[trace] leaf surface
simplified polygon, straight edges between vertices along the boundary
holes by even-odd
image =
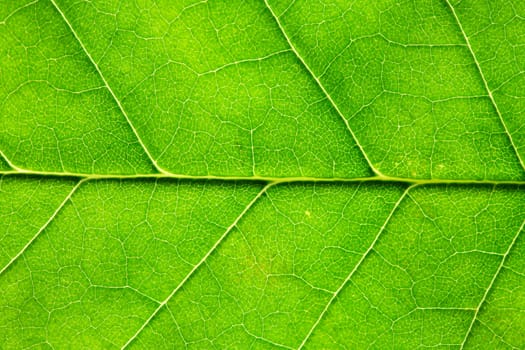
[[[525,55],[524,5],[518,1],[319,1],[315,0],[259,1],[133,1],[1,0],[0,11],[0,348],[212,348],[363,349],[466,348],[525,349],[525,162],[525,126],[523,94]]]

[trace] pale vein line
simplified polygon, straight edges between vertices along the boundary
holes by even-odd
[[[269,54],[265,56],[256,58],[249,58],[227,63],[223,65],[207,71],[199,73],[197,73],[198,76],[202,76],[220,72],[220,71],[230,67],[237,66],[244,63],[254,63],[261,62],[263,61],[288,52],[292,52],[292,49],[286,49],[278,51]]]
[[[294,176],[288,177],[262,176],[234,176],[196,175],[176,174],[172,173],[166,174],[132,174],[128,175],[110,174],[94,174],[67,172],[34,171],[19,168],[15,171],[10,170],[4,171],[0,171],[0,176],[8,176],[25,175],[49,177],[55,177],[59,178],[64,177],[69,178],[73,177],[80,178],[91,181],[92,180],[114,179],[119,180],[150,179],[168,179],[202,181],[227,181],[229,182],[242,181],[276,183],[295,183],[299,182],[310,183],[354,183],[367,182],[390,183],[394,182],[410,184],[427,185],[512,185],[521,186],[525,185],[525,181],[521,180],[480,180],[458,179],[418,179],[386,176],[354,177],[355,178]]]
[[[525,226],[525,220],[524,220],[513,239],[508,248],[504,254],[502,259],[496,271],[482,298],[480,302],[476,308],[473,318],[470,324],[466,334],[461,344],[460,349],[463,349],[470,334],[477,318],[480,310],[482,307],[497,278],[509,254],[516,242],[520,234],[523,230]]]
[[[62,18],[69,28],[73,35],[92,64],[98,73],[100,77],[116,103],[119,109],[125,118],[127,122],[135,136],[137,140],[152,163],[155,168],[161,173],[169,173],[160,167],[147,148],[141,138],[138,132],[131,121],[120,102],[120,101],[115,94],[104,76],[98,65],[87,50],[80,38],[65,15],[56,3],[55,0],[50,0],[53,5]]]
[[[76,191],[85,180],[83,179],[76,184],[49,218],[40,228],[37,232],[25,245],[0,271],[0,276],[21,256],[29,247],[41,234],[49,225],[55,218],[62,209],[71,198]]]
[[[514,142],[511,134],[509,131],[497,104],[489,87],[486,79],[482,70],[479,62],[473,50],[468,37],[454,8],[451,4],[449,0],[444,0],[450,9],[466,43],[466,44],[476,66],[492,104],[495,109],[501,123],[518,159],[518,160],[525,171],[525,163],[521,158],[519,154],[518,149]]]
[[[282,34],[286,40],[291,49],[302,64],[306,69],[310,75],[315,81],[326,97],[338,114],[345,124],[354,141],[360,150],[363,156],[367,162],[372,171],[378,176],[383,176],[379,170],[375,168],[371,161],[368,157],[359,141],[351,128],[348,121],[343,114],[335,102],[325,88],[318,77],[314,73],[313,71],[299,53],[294,46],[285,31],[281,23],[279,17],[275,13],[268,3],[268,0],[263,0],[266,6],[270,12]]]
[[[3,160],[4,159],[8,166],[18,172],[22,171],[24,170],[14,165],[6,155],[0,150],[0,156]]]
[[[360,259],[339,287],[334,293],[307,334],[301,344],[299,345],[298,350],[300,350],[306,343],[316,328],[319,324],[329,308],[360,266],[373,249],[390,220],[397,209],[410,190],[417,185],[412,185],[405,190],[395,204],[387,217],[385,221],[379,230],[378,233],[368,248],[361,257]]]
[[[5,25],[10,18],[20,11],[24,9],[37,3],[38,3],[39,0],[34,0],[16,9],[12,12],[7,15],[1,22],[0,20],[0,25]]]
[[[223,234],[214,244],[202,258],[189,272],[166,298],[160,304],[130,339],[123,345],[121,349],[124,349],[130,345],[159,312],[181,288],[186,282],[217,248],[224,240],[241,219],[257,201],[274,183],[270,183],[265,186],[248,204],[233,222],[225,231]]]

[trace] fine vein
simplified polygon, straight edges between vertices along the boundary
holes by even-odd
[[[320,80],[295,48],[290,39],[286,33],[281,23],[279,17],[275,13],[268,3],[268,0],[263,0],[266,6],[275,20],[279,29],[286,40],[291,49],[310,75],[315,81],[326,97],[333,107],[345,124],[354,141],[360,150],[363,156],[366,160],[371,170],[378,176],[383,176],[379,170],[375,168],[372,162],[368,157],[359,141],[351,128],[348,121],[345,117]]]
[[[455,20],[461,32],[470,53],[476,66],[489,98],[498,116],[500,121],[511,144],[518,160],[525,171],[525,163],[521,158],[519,154],[518,149],[513,140],[511,133],[510,133],[492,93],[491,89],[489,88],[488,83],[481,68],[480,64],[473,50],[468,37],[454,8],[451,4],[449,0],[445,0],[445,1],[450,9]]]
[[[510,252],[514,246],[520,234],[523,230],[525,226],[525,220],[524,220],[506,251],[503,256],[499,265],[493,277],[484,293],[480,302],[476,308],[475,312],[468,329],[463,340],[459,349],[463,349],[470,334],[477,318],[480,310],[482,307],[498,276],[503,267]]]
[[[161,173],[168,173],[158,165],[156,161],[150,153],[148,149],[145,145],[140,136],[138,132],[131,121],[119,100],[115,94],[104,76],[98,65],[87,50],[80,38],[63,12],[56,3],[55,0],[50,0],[53,5],[64,21],[81,47],[83,51],[96,70],[101,79],[126,120],[137,140],[152,163],[155,168]]]
[[[202,258],[188,273],[175,288],[159,305],[155,310],[135,333],[122,347],[123,350],[130,345],[150,322],[170,300],[182,287],[186,282],[217,248],[224,240],[241,219],[267,190],[274,184],[270,183],[265,186],[250,202],[227,229],[223,234],[208,251]]]
[[[19,258],[50,224],[66,204],[71,198],[76,191],[85,180],[83,178],[76,184],[49,218],[40,228],[36,233],[25,245],[4,267],[0,270],[0,276]]]
[[[417,185],[412,185],[405,190],[395,204],[387,217],[385,221],[379,230],[376,236],[368,248],[363,254],[360,259],[339,287],[334,293],[320,314],[316,321],[312,326],[300,345],[299,344],[298,350],[300,350],[306,343],[330,307],[343,289],[373,249],[378,240],[385,229],[388,223],[399,206],[410,190]]]

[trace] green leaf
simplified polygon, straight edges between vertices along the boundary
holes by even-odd
[[[0,0],[0,348],[109,348],[313,348],[385,349],[444,348],[525,349],[525,28],[525,2],[511,0],[345,1],[329,0],[134,1]]]

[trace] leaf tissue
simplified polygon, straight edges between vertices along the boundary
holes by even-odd
[[[175,0],[0,0],[0,349],[424,349],[525,349],[525,2],[520,0]]]

